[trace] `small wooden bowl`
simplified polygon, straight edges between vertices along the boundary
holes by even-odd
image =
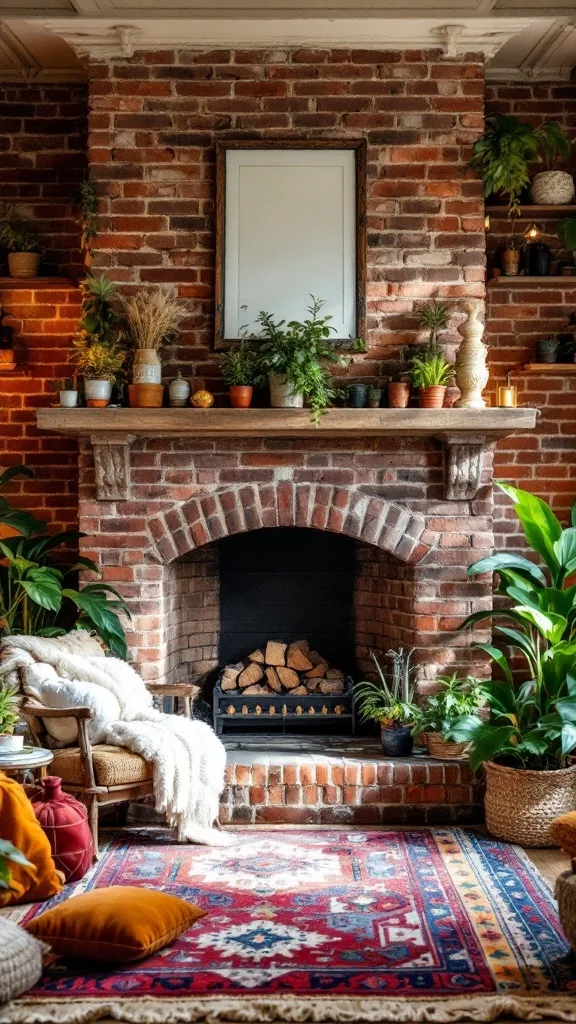
[[[131,407],[142,408],[161,408],[163,404],[164,390],[164,386],[160,384],[134,384],[129,386],[129,399]]]

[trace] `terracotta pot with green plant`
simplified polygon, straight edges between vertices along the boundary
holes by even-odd
[[[37,277],[43,250],[38,234],[32,222],[13,210],[9,210],[0,231],[0,247],[7,250],[10,277],[24,279]]]
[[[361,681],[354,686],[354,699],[357,704],[362,721],[376,721],[380,723],[383,752],[390,757],[406,757],[412,755],[413,743],[413,728],[418,716],[418,709],[414,702],[415,689],[412,680],[411,658],[414,649],[407,652],[401,649],[397,651],[388,651],[387,655],[392,661],[392,676],[388,681],[375,651],[371,651],[370,656],[376,670],[376,681]]]
[[[346,360],[335,353],[328,341],[333,328],[329,323],[331,315],[319,316],[324,302],[311,296],[312,302],[307,308],[310,315],[306,321],[274,322],[272,315],[262,311],[256,319],[260,329],[258,337],[258,384],[268,382],[270,386],[271,406],[278,408],[302,408],[305,401],[312,411],[312,421],[317,424],[321,416],[338,395],[338,391],[333,385],[325,364],[332,363],[345,366]]]
[[[555,817],[576,808],[576,764],[572,755],[576,747],[576,587],[573,582],[576,567],[576,503],[571,510],[571,527],[564,528],[544,500],[501,481],[498,486],[512,501],[530,551],[544,566],[511,551],[499,552],[480,560],[468,569],[469,576],[495,572],[499,579],[497,593],[507,600],[503,607],[475,613],[464,620],[463,629],[489,619],[505,650],[493,643],[475,644],[493,660],[502,679],[480,684],[490,713],[487,720],[476,714],[462,717],[451,729],[448,736],[455,741],[470,743],[470,763],[475,772],[483,765],[486,776],[485,810],[488,829],[496,838],[533,847],[554,845],[549,828]],[[522,665],[522,675],[514,677],[508,651],[509,647]]]
[[[115,657],[127,659],[126,637],[118,613],[131,617],[125,602],[114,588],[98,579],[77,591],[72,584],[76,573],[83,568],[101,577],[99,565],[83,555],[76,556],[73,566],[67,558],[58,559],[58,550],[63,545],[76,547],[83,534],[73,531],[58,533],[45,533],[46,523],[24,509],[12,506],[6,497],[0,496],[0,528],[9,527],[11,535],[2,540],[2,565],[0,569],[0,638],[15,634],[51,637],[62,635],[70,628],[83,628],[96,633]],[[0,489],[16,477],[34,478],[28,467],[21,465],[12,467],[0,474]]]
[[[18,687],[5,684],[0,682],[0,753],[10,753],[22,750],[23,744],[23,735],[14,735],[13,731],[20,718],[19,710],[20,700]]]
[[[475,714],[484,704],[482,685],[479,680],[470,676],[460,680],[456,672],[449,676],[439,676],[436,681],[438,688],[435,693],[427,695],[421,700],[414,728],[414,732],[425,737],[430,756],[442,759],[460,758],[465,754],[466,743],[457,743],[447,738],[452,727],[464,716]]]
[[[413,384],[419,391],[420,408],[433,409],[441,409],[444,402],[447,387],[454,378],[454,367],[445,357],[442,353],[431,348],[420,356],[414,356],[412,363],[411,375]]]
[[[244,338],[238,345],[231,346],[220,358],[223,380],[229,386],[230,407],[235,408],[250,408],[253,396],[254,383],[258,372],[257,355],[254,344],[250,345]]]

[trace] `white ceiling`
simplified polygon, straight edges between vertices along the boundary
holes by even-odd
[[[313,0],[313,7],[305,0],[252,0],[248,7],[245,0],[203,0],[160,0],[162,19],[158,19],[158,0],[41,0],[0,0],[0,80],[76,80],[85,78],[85,55],[92,52],[103,57],[169,45],[193,47],[230,46],[313,45],[357,46],[377,49],[442,45],[446,56],[454,56],[467,50],[481,50],[486,54],[488,78],[500,80],[569,80],[576,63],[576,0],[401,0],[404,17],[398,18],[398,0]]]

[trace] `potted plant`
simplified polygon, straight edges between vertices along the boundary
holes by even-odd
[[[438,349],[439,340],[441,332],[447,329],[449,321],[450,313],[449,307],[445,304],[435,299],[430,305],[417,311],[417,317],[419,326],[423,329],[427,329],[429,332],[428,345],[432,348]]]
[[[311,295],[311,305],[307,307],[310,317],[306,321],[274,322],[271,313],[262,311],[256,319],[260,327],[258,357],[259,378],[257,383],[269,381],[271,405],[276,408],[302,408],[305,400],[312,411],[312,421],[318,423],[320,417],[338,394],[323,363],[330,362],[343,365],[346,361],[337,356],[327,341],[333,328],[329,325],[330,315],[320,317],[320,313],[323,302]]]
[[[442,352],[434,348],[430,348],[420,356],[414,356],[412,363],[411,376],[413,385],[419,389],[419,400],[421,408],[434,409],[442,408],[448,385],[454,377],[454,367],[445,357]]]
[[[536,131],[539,153],[546,166],[546,170],[536,173],[532,181],[530,197],[533,204],[554,205],[570,204],[574,196],[574,181],[572,175],[565,170],[559,169],[558,165],[567,160],[571,154],[571,144],[558,121],[551,121],[542,124]]]
[[[362,721],[374,720],[380,723],[383,752],[390,757],[406,757],[411,755],[413,747],[413,728],[418,716],[418,709],[414,703],[415,690],[411,678],[411,658],[413,649],[406,653],[401,649],[387,652],[393,663],[392,680],[388,682],[375,652],[371,651],[370,656],[377,672],[377,681],[360,681],[354,688],[354,698],[358,705]]]
[[[537,360],[541,363],[556,363],[559,345],[559,341],[558,337],[554,336],[549,338],[540,340],[537,345]]]
[[[125,357],[125,353],[116,342],[86,341],[74,341],[74,350],[73,357],[77,364],[78,373],[84,380],[84,391],[87,406],[93,408],[105,408],[110,402],[113,384],[121,370]]]
[[[571,276],[576,274],[576,218],[572,217],[568,217],[558,221],[556,230],[559,238],[563,246],[569,253],[573,263],[562,268],[562,273]]]
[[[502,264],[504,275],[509,277],[514,276],[518,276],[520,261],[520,256],[521,244],[512,233],[507,239],[505,247],[502,252]]]
[[[99,580],[86,585],[79,591],[69,584],[77,570],[82,569],[101,575],[99,567],[92,559],[76,555],[74,564],[60,562],[55,554],[59,546],[76,544],[83,535],[74,530],[50,535],[44,531],[47,524],[26,510],[12,506],[8,500],[0,495],[0,527],[9,527],[13,535],[2,539],[2,565],[0,569],[0,637],[15,634],[51,637],[61,635],[74,626],[95,632],[115,656],[123,659],[127,657],[126,637],[118,613],[131,617],[126,603],[112,586]],[[0,473],[0,488],[17,476],[32,478],[33,474],[27,467],[19,465]]]
[[[0,232],[0,246],[8,250],[8,257],[9,273],[11,277],[20,279],[37,277],[43,248],[40,243],[38,235],[31,221],[19,215],[13,210],[9,210]]]
[[[458,678],[457,672],[451,675],[438,677],[437,682],[439,689],[435,693],[428,695],[421,701],[414,731],[424,735],[430,756],[441,759],[450,759],[462,757],[466,749],[466,743],[457,743],[447,739],[451,729],[463,716],[472,715],[484,704],[482,685],[476,678],[469,676],[464,679]]]
[[[74,382],[73,378],[64,378],[55,380],[49,382],[49,389],[53,392],[58,393],[61,407],[66,408],[73,408],[77,406],[78,392],[74,387]]]
[[[576,503],[571,510],[571,527],[564,529],[545,501],[536,496],[499,481],[499,487],[511,498],[531,553],[544,563],[544,567],[510,550],[481,559],[467,570],[469,576],[492,572],[499,574],[498,594],[507,599],[505,607],[473,613],[464,621],[462,629],[492,618],[495,631],[523,665],[521,677],[515,681],[509,656],[494,643],[479,643],[475,646],[489,654],[503,678],[481,684],[490,714],[486,721],[477,715],[464,716],[449,732],[451,740],[470,743],[470,764],[475,771],[483,764],[486,776],[486,822],[494,837],[528,846],[553,846],[549,830],[552,819],[576,807],[576,763],[571,755],[576,747],[576,590],[570,578],[576,570]]]
[[[134,352],[133,367],[133,384],[141,386],[135,396],[137,405],[162,406],[163,390],[161,386],[162,372],[159,350],[164,342],[175,337],[181,323],[188,313],[178,298],[175,288],[155,288],[142,291],[123,299],[123,311],[126,324],[126,333],[130,346]]]
[[[257,354],[253,346],[251,347],[244,338],[239,344],[232,346],[220,357],[223,380],[229,387],[230,404],[232,408],[247,408],[251,405],[253,394],[253,388],[257,373]]]
[[[18,723],[20,717],[19,712],[20,699],[18,687],[0,683],[0,754],[22,750],[24,735],[13,735],[14,726]]]
[[[369,386],[367,394],[367,408],[379,408],[381,403],[382,395],[382,389],[375,386]]]

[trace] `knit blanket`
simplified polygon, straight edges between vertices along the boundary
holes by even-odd
[[[59,638],[49,639],[27,636],[8,636],[0,643],[0,679],[19,687],[24,694],[46,707],[56,708],[89,707],[96,713],[88,723],[89,740],[95,744],[104,743],[124,747],[140,755],[153,766],[155,810],[166,815],[169,824],[176,829],[179,840],[222,846],[232,841],[232,837],[212,827],[218,816],[219,796],[224,786],[225,748],[210,727],[202,722],[160,712],[153,707],[153,699],[141,678],[130,665],[117,658],[105,657],[98,642],[85,631],[77,630]],[[67,746],[77,744],[77,722],[72,718],[43,720],[53,746]]]

